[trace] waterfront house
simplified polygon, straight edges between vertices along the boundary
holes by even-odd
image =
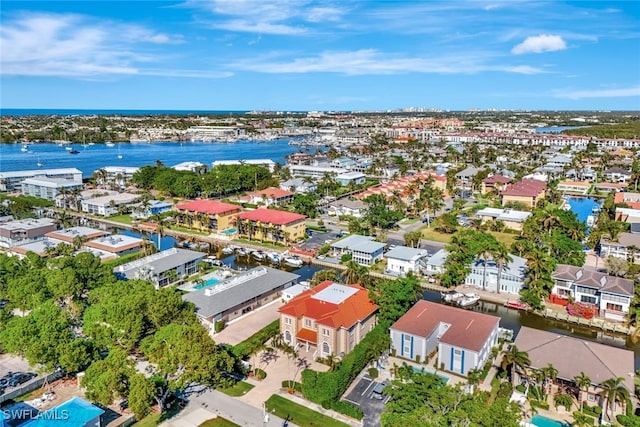
[[[436,275],[442,273],[444,270],[444,265],[449,254],[447,250],[443,249],[440,249],[432,255],[427,258],[425,264],[426,262],[425,274],[432,275]]]
[[[82,190],[83,186],[82,182],[78,182],[70,179],[39,177],[35,177],[26,179],[20,183],[21,187],[21,193],[26,196],[30,196],[44,199],[52,201],[56,199],[59,194]]]
[[[383,255],[387,262],[386,266],[385,273],[400,276],[405,276],[408,272],[419,273],[424,269],[426,265],[425,261],[429,253],[425,249],[414,248],[403,246],[397,246]]]
[[[372,236],[350,235],[345,238],[331,244],[331,249],[336,257],[340,257],[343,255],[348,254],[352,256],[352,259],[360,265],[369,266],[382,259],[384,249],[386,244],[374,241]]]
[[[473,286],[493,292],[497,292],[499,270],[497,262],[493,258],[487,259],[482,258],[472,262],[470,271],[465,280],[465,284]],[[508,294],[519,295],[524,285],[525,272],[526,268],[526,259],[511,254],[511,262],[504,262],[500,276],[500,288],[499,292]]]
[[[586,195],[591,186],[591,183],[584,181],[579,181],[566,180],[558,182],[557,186],[557,190],[562,193],[567,193],[579,195]]]
[[[481,187],[481,194],[486,194],[492,191],[500,192],[511,182],[511,178],[501,175],[492,175],[482,180]]]
[[[378,306],[370,300],[368,291],[359,285],[347,285],[339,284],[329,281],[324,281],[315,287],[300,294],[279,309],[280,317],[280,331],[285,342],[292,346],[313,354],[313,358],[318,357],[326,357],[332,355],[342,357],[354,348],[376,324]]]
[[[157,287],[167,286],[194,274],[198,271],[198,263],[202,261],[207,254],[199,252],[178,248],[171,248],[119,266],[115,267],[113,271],[117,278],[124,280],[140,279],[149,281]]]
[[[541,199],[545,198],[547,186],[545,182],[534,179],[524,179],[509,186],[502,191],[502,206],[506,206],[510,203],[521,203],[525,206],[534,208]]]
[[[20,257],[24,257],[27,253],[32,252],[41,257],[46,257],[50,255],[50,251],[55,250],[60,244],[65,243],[60,240],[45,237],[42,239],[38,240],[27,243],[16,245],[10,248],[10,252]]]
[[[275,162],[270,159],[249,159],[245,160],[217,160],[212,163],[213,169],[217,166],[224,165],[228,166],[247,165],[254,165],[263,167],[268,168],[269,172],[273,173],[275,169]]]
[[[83,245],[86,247],[95,249],[112,254],[116,256],[120,256],[140,250],[143,245],[143,239],[122,234],[118,234],[116,235],[103,236],[88,241]]]
[[[21,182],[30,178],[45,178],[70,180],[82,184],[82,172],[76,168],[61,168],[59,169],[42,169],[4,172],[0,172],[0,191],[5,191],[9,192],[21,189]]]
[[[301,194],[314,193],[317,188],[317,184],[314,182],[305,181],[307,180],[300,178],[293,178],[280,183],[280,189],[293,192],[297,194]]]
[[[107,231],[101,230],[83,226],[77,226],[58,230],[54,230],[45,234],[49,238],[59,240],[72,245],[79,240],[84,242],[110,234]]]
[[[368,203],[358,200],[340,199],[329,203],[329,206],[327,212],[329,215],[338,216],[352,216],[357,218],[361,218],[365,215],[368,210]]]
[[[604,193],[615,192],[619,192],[623,191],[628,185],[628,183],[618,182],[602,182],[594,184],[594,190],[598,192]]]
[[[640,209],[640,193],[628,192],[617,192],[614,196],[614,201],[615,205],[623,203],[629,207],[627,208],[636,209]]]
[[[362,184],[365,182],[366,178],[365,174],[361,172],[346,172],[337,175],[335,179],[342,186],[347,186],[351,184],[356,185]]]
[[[149,200],[147,203],[143,202],[133,206],[133,211],[131,214],[131,218],[141,219],[145,219],[150,217],[154,215],[158,215],[168,211],[173,207],[172,203],[166,201],[156,200]]]
[[[617,167],[611,167],[606,169],[603,173],[604,178],[608,181],[612,182],[623,183],[627,183],[631,178],[631,172],[630,170]]]
[[[640,234],[624,232],[622,232],[617,235],[615,240],[605,237],[601,237],[600,242],[600,256],[604,258],[611,256],[631,260],[635,263],[640,262]]]
[[[524,211],[520,211],[509,208],[501,209],[487,207],[476,212],[476,217],[484,223],[491,221],[501,221],[504,225],[507,228],[518,231],[522,229],[522,226],[525,221],[533,213]]]
[[[140,195],[127,193],[118,193],[86,199],[81,199],[81,211],[91,214],[104,216],[117,215],[121,210],[125,210],[127,209],[140,198]]]
[[[305,215],[265,208],[259,208],[254,210],[241,213],[237,215],[236,224],[237,230],[239,235],[246,238],[275,243],[281,243],[286,245],[301,240],[306,236]]]
[[[104,176],[100,176],[100,182],[96,182],[99,184],[109,184],[113,186],[122,188],[126,186],[131,180],[134,174],[139,171],[140,167],[116,166],[106,166],[98,170],[104,171]],[[97,176],[95,171],[93,176]],[[98,174],[99,176],[103,174]]]
[[[271,187],[248,193],[248,202],[255,205],[271,206],[272,205],[276,206],[288,203],[292,201],[294,196],[293,192],[274,187]]]
[[[606,380],[619,377],[623,378],[622,384],[629,392],[632,397],[634,393],[634,353],[628,350],[543,330],[522,326],[515,340],[515,344],[519,350],[527,353],[531,362],[526,372],[516,372],[517,377],[541,370],[550,365],[557,370],[556,379],[552,382],[568,391],[579,401],[592,406],[597,405],[601,406],[606,398],[600,385]],[[591,379],[591,384],[586,391],[577,387],[573,379],[582,373],[586,374]]]
[[[0,224],[0,246],[7,248],[32,242],[43,239],[46,233],[56,230],[57,226],[54,220],[49,218],[32,219],[25,219],[9,221]]]
[[[176,225],[198,230],[215,233],[220,233],[231,228],[235,221],[236,217],[242,210],[240,206],[213,200],[202,199],[178,204],[175,207],[178,212],[176,216]]]
[[[195,172],[201,174],[205,174],[207,171],[207,165],[199,162],[193,161],[188,161],[186,162],[182,162],[172,167],[174,170],[183,171],[188,171]]]
[[[597,270],[593,267],[577,267],[569,265],[559,264],[552,275],[555,281],[550,297],[551,301],[565,305],[569,300],[595,306],[602,317],[618,321],[625,321],[634,295],[634,284],[633,280],[608,275]]]
[[[500,318],[424,300],[420,300],[396,322],[390,327],[391,343],[391,351],[399,357],[424,363],[437,353],[437,365],[442,369],[465,376],[472,370],[482,368],[491,356],[491,348],[497,344]]]
[[[204,283],[202,288],[188,293],[183,296],[184,301],[194,303],[196,314],[203,324],[213,331],[216,322],[222,320],[228,322],[269,303],[280,298],[285,290],[293,287],[300,275],[264,266],[260,266],[219,281]]]

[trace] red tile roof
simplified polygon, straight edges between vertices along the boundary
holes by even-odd
[[[279,309],[280,313],[292,316],[298,318],[306,317],[314,320],[319,324],[331,327],[335,329],[341,328],[349,328],[358,322],[364,320],[377,311],[378,306],[369,299],[368,291],[359,285],[344,285],[356,288],[357,292],[343,301],[339,304],[335,304],[317,299],[311,297],[334,283],[330,281],[324,281],[312,289],[306,291],[294,298],[288,303]]]
[[[296,337],[302,340],[314,343],[317,343],[317,331],[309,330],[311,329],[301,328],[296,335]]]
[[[277,199],[285,197],[293,196],[294,193],[274,187],[270,187],[262,190],[249,193],[249,195],[254,196]]]
[[[239,206],[231,204],[221,202],[213,200],[208,200],[205,199],[201,200],[197,200],[189,202],[176,205],[177,210],[185,210],[195,212],[213,214],[213,215],[227,213],[235,211],[240,211],[241,209]]]
[[[510,178],[500,175],[494,175],[484,179],[483,182],[487,184],[495,183],[499,183],[508,184],[511,180]]]
[[[244,212],[238,215],[239,218],[254,221],[258,221],[264,223],[269,223],[277,225],[286,225],[298,221],[303,220],[307,217],[304,215],[282,211],[262,208],[251,211]]]
[[[524,179],[511,185],[502,191],[502,195],[516,196],[529,197],[535,197],[546,190],[546,183],[542,181],[531,179]]]
[[[474,351],[479,351],[491,334],[494,328],[499,324],[500,318],[493,316],[422,300],[416,303],[408,312],[392,325],[391,329],[421,337],[428,337],[442,322],[451,325],[440,338],[439,342]]]

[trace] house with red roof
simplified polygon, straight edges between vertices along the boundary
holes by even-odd
[[[504,190],[509,183],[511,182],[511,178],[501,175],[492,175],[482,180],[481,189],[481,194],[486,194],[494,190],[498,192]]]
[[[177,225],[213,233],[220,233],[233,227],[236,216],[243,210],[240,206],[213,200],[204,199],[186,202],[176,205],[178,212],[176,216]]]
[[[500,317],[498,317],[432,302],[420,300],[404,315],[391,326],[390,331],[392,346],[390,351],[398,357],[423,362],[431,355],[437,351],[437,365],[442,369],[465,376],[473,369],[482,368],[489,359],[491,354],[491,348],[497,344]]]
[[[547,185],[546,182],[533,179],[522,179],[503,190],[501,194],[502,196],[502,207],[512,203],[520,203],[529,207],[535,207],[540,200],[545,198]]]
[[[254,192],[248,193],[248,202],[257,205],[271,206],[272,205],[281,205],[292,201],[294,196],[293,192],[274,187],[270,187]]]
[[[283,211],[264,208],[259,208],[254,210],[241,213],[237,215],[236,224],[238,234],[251,240],[257,240],[275,243],[281,243],[287,245],[291,243],[296,242],[304,238],[306,234],[305,215]]]
[[[376,324],[378,306],[370,300],[368,290],[358,285],[348,285],[338,284],[331,281],[324,281],[317,286],[300,294],[279,309],[280,317],[280,328],[284,341],[294,347],[313,353],[313,357],[326,357],[330,355],[342,357],[354,348]]]

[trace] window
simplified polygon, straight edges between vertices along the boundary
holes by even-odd
[[[322,350],[323,354],[327,355],[331,354],[330,347],[329,343],[325,341],[322,345]]]
[[[597,302],[597,298],[593,296],[583,295],[581,297],[581,302],[583,303],[592,304],[596,304]]]
[[[286,330],[284,333],[284,339],[287,343],[291,344],[291,340],[292,336],[290,331]]]
[[[607,303],[606,305],[606,309],[609,310],[622,311],[622,305],[610,303]]]
[[[459,356],[460,355],[462,354],[462,351],[458,349],[454,349],[454,354]]]
[[[405,335],[404,338],[404,354],[410,354],[411,350],[411,337],[407,335]]]
[[[285,317],[285,324],[287,325],[291,325],[292,323],[291,318],[289,317]]]
[[[330,335],[330,330],[325,328],[323,328],[322,331],[322,335],[326,337],[329,337]]]
[[[305,319],[305,327],[306,327],[310,328],[312,325],[312,321],[309,319]]]

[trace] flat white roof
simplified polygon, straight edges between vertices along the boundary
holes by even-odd
[[[31,218],[29,219],[24,219],[11,221],[1,224],[0,227],[7,230],[33,229],[53,225],[55,224],[55,220],[48,218],[41,218],[39,219]]]
[[[330,303],[335,304],[340,304],[353,295],[358,292],[358,289],[340,284],[333,283],[319,292],[311,296],[311,298]]]
[[[129,245],[133,244],[137,244],[142,242],[141,238],[134,237],[121,234],[104,236],[91,240],[91,242],[110,248],[117,249]]]
[[[340,179],[352,179],[356,178],[365,177],[365,174],[360,172],[345,172],[347,173],[342,173],[340,174],[335,178]]]
[[[82,174],[81,170],[74,168],[59,168],[57,169],[44,169],[28,170],[18,171],[0,172],[0,178],[16,178],[28,176],[56,175],[69,174]]]
[[[80,182],[68,179],[60,178],[36,177],[31,177],[33,178],[28,178],[22,181],[21,184],[33,185],[37,185],[43,187],[53,188],[81,186],[84,185]]]

